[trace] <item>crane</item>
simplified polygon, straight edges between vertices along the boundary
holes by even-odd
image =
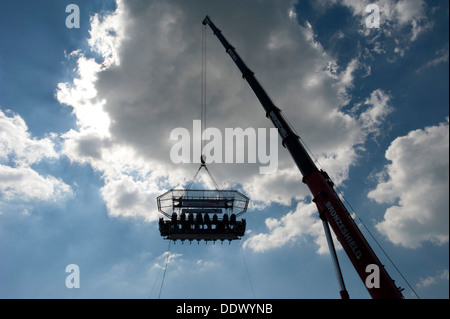
[[[243,77],[248,83],[266,112],[266,116],[278,130],[283,146],[288,150],[301,173],[303,182],[307,185],[310,190],[322,221],[333,260],[340,287],[340,294],[342,299],[348,299],[349,295],[345,287],[329,229],[331,227],[362,281],[366,284],[367,290],[373,299],[402,299],[403,295],[380,261],[349,213],[347,209],[335,191],[333,182],[325,171],[319,170],[307,152],[299,137],[294,131],[278,107],[274,103],[255,76],[232,46],[212,21],[210,17],[206,16],[202,23],[209,26],[241,72]],[[379,281],[377,285],[368,285],[366,280],[372,273],[370,269],[378,270]]]

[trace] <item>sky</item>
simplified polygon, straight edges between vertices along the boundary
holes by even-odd
[[[199,167],[192,150],[180,164],[170,155],[177,140],[170,137],[175,128],[186,128],[195,144],[194,120],[201,119],[202,55],[202,19],[208,14],[229,40],[294,127],[320,167],[327,171],[348,202],[347,207],[396,284],[404,288],[404,298],[449,298],[449,1],[401,0],[238,1],[172,0],[2,1],[0,17],[0,298],[192,298],[339,299],[339,289],[320,219],[309,192],[286,149],[274,146],[277,168],[265,175],[260,170],[263,160],[238,162],[235,149],[224,146],[207,166],[222,189],[237,189],[252,199],[246,215],[247,231],[241,240],[230,243],[170,244],[159,235],[156,197],[170,189],[186,187]],[[216,37],[207,28],[206,47],[206,126],[225,136],[226,128],[241,128],[268,133],[260,140],[273,147],[269,138],[270,121],[245,80]],[[350,298],[371,298],[341,246],[335,244]],[[66,270],[67,265],[78,265],[79,287],[70,288],[65,284],[73,273]],[[376,12],[366,9],[372,4],[379,9],[378,29],[368,17]],[[75,11],[65,10],[70,3],[79,7],[79,28],[68,26],[77,19]],[[199,176],[197,187],[212,188],[205,174]],[[232,164],[220,159],[219,153],[232,153]]]

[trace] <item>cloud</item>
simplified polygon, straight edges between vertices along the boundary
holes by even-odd
[[[207,260],[199,259],[195,261],[196,268],[197,267],[198,267],[198,271],[200,272],[208,270],[213,269],[216,267],[217,267],[217,263],[213,261]]]
[[[29,132],[26,123],[20,116],[9,111],[4,112],[0,109],[0,185],[1,199],[7,201],[18,199],[25,201],[35,200],[50,201],[56,201],[72,194],[72,190],[70,186],[64,183],[63,181],[52,176],[42,176],[30,166],[44,160],[56,159],[59,156],[55,150],[54,135],[40,139],[33,138]]]
[[[415,71],[418,73],[422,72],[424,69],[434,67],[442,63],[448,63],[449,59],[449,50],[448,45],[447,43],[447,47],[443,49],[437,51],[435,54],[436,57],[426,63],[418,69]]]
[[[52,176],[42,176],[32,169],[28,167],[21,167],[15,168],[8,166],[0,165],[0,189],[3,199],[7,200],[7,201],[19,198],[23,201],[36,200],[53,201],[57,201],[72,193],[71,187],[63,182],[63,181]]]
[[[16,164],[25,165],[30,165],[39,161],[44,158],[55,158],[58,156],[54,148],[54,143],[50,137],[39,139],[32,138],[25,122],[20,116],[9,111],[3,112],[0,108],[0,160],[4,161],[5,160],[12,159]],[[8,116],[9,113],[12,116]]]
[[[385,156],[390,162],[380,174],[380,179],[376,188],[369,192],[368,197],[379,203],[391,204],[384,214],[384,220],[377,224],[376,228],[394,243],[409,248],[418,248],[423,242],[430,241],[437,244],[447,243],[449,239],[449,214],[449,126],[447,117],[447,121],[438,125],[412,131],[408,135],[396,138],[387,149]]]
[[[243,244],[244,248],[249,248],[257,252],[262,252],[283,246],[290,243],[293,243],[303,238],[312,238],[318,247],[317,253],[322,254],[328,253],[328,248],[321,221],[318,217],[317,208],[314,203],[310,203],[298,202],[296,210],[288,213],[279,219],[271,218],[266,219],[265,223],[269,232],[251,235]],[[337,245],[337,249],[341,249],[341,245]]]
[[[370,93],[370,97],[365,100],[364,104],[369,107],[359,115],[359,118],[362,123],[362,127],[365,132],[375,137],[381,134],[380,133],[387,116],[389,114],[393,111],[393,107],[390,105],[390,101],[391,97],[382,90],[378,89]]]
[[[167,265],[175,263],[179,263],[183,261],[184,260],[180,258],[184,255],[181,254],[173,253],[166,251],[161,255],[156,258],[153,267],[159,269],[165,269],[167,263]]]
[[[419,288],[424,288],[435,285],[436,284],[441,281],[449,281],[449,271],[448,269],[444,269],[444,270],[440,272],[433,276],[430,276],[426,278],[421,278],[419,282],[415,285]]]
[[[433,24],[427,17],[427,3],[423,0],[380,0],[375,3],[370,0],[323,0],[318,2],[322,10],[330,7],[334,5],[340,5],[349,8],[353,16],[357,18],[359,22],[359,32],[369,38],[369,42],[373,43],[372,52],[386,52],[388,46],[393,48],[393,52],[402,57],[409,48],[410,43],[416,41],[419,36],[432,28]],[[378,6],[380,14],[380,28],[372,29],[366,27],[366,19],[371,13],[366,12],[367,5],[375,4]],[[381,36],[385,37],[382,45],[379,40]],[[385,41],[390,38],[394,41]]]
[[[107,66],[97,63],[94,58],[87,58],[81,51],[77,50],[68,56],[77,59],[77,65],[75,69],[77,74],[72,83],[59,83],[57,87],[56,97],[60,103],[70,105],[73,109],[73,113],[76,115],[77,123],[81,131],[91,130],[104,137],[109,136],[110,117],[104,112],[104,107],[106,103],[106,99],[102,99],[98,98],[97,91],[95,84],[97,81],[98,73],[111,65],[109,63]],[[105,59],[109,58],[106,55]]]
[[[425,14],[426,10],[426,3],[422,0],[400,0],[395,5],[395,10],[396,16],[398,23],[402,27],[406,25],[411,27],[411,35],[410,40],[415,41],[419,35],[432,27],[432,23],[428,22]]]
[[[95,131],[89,129],[80,131],[71,130],[62,136],[65,140],[62,152],[72,161],[91,165],[95,170],[101,173],[104,183],[99,192],[106,203],[108,214],[114,217],[141,217],[148,221],[156,221],[159,217],[156,208],[156,198],[166,189],[166,185],[177,186],[181,179],[174,177],[182,175],[177,167],[168,174],[169,168],[161,164],[152,164],[147,161],[132,148],[121,144],[115,144],[108,138],[103,138]]]
[[[317,208],[314,203],[305,205],[302,200],[311,194],[308,189],[297,184],[299,177],[295,169],[287,168],[278,172],[282,177],[282,182],[278,181],[276,176],[254,176],[250,182],[243,185],[252,199],[254,207],[258,207],[258,201],[266,204],[275,203],[280,203],[287,206],[291,204],[292,199],[299,200],[296,210],[285,215],[279,220],[271,218],[266,219],[267,233],[253,234],[243,245],[260,253],[273,248],[278,248],[305,236],[311,236],[319,247],[317,251],[320,254],[328,252],[322,224],[318,217]],[[319,163],[333,174],[333,179],[338,185],[347,179],[350,165],[355,162],[358,157],[358,150],[369,136],[377,137],[380,133],[388,114],[394,109],[390,104],[390,96],[382,90],[378,89],[373,91],[365,101],[357,104],[353,109],[354,117],[358,119],[359,126],[360,140],[355,139],[353,144],[341,145],[339,150],[330,155],[325,153],[318,154],[317,158]],[[273,185],[277,185],[277,193],[273,192]],[[353,82],[344,76],[343,81]],[[354,68],[354,62],[350,62],[349,67]]]
[[[331,59],[314,39],[313,29],[300,27],[295,21],[286,18],[292,10],[291,4],[282,5],[266,1],[257,4],[247,1],[239,2],[240,11],[233,11],[234,6],[224,5],[220,2],[213,2],[203,9],[204,3],[131,1],[118,1],[117,11],[105,17],[94,16],[91,20],[90,44],[91,50],[102,56],[103,60],[88,58],[88,53],[77,51],[69,56],[77,59],[76,76],[72,83],[59,83],[56,97],[59,101],[72,107],[79,126],[63,135],[64,143],[63,153],[73,161],[90,164],[104,175],[105,185],[101,192],[111,215],[143,215],[144,206],[151,204],[146,198],[164,189],[157,179],[147,182],[140,179],[164,176],[176,185],[186,183],[191,166],[179,166],[174,169],[169,157],[171,144],[169,138],[171,130],[177,127],[192,128],[192,120],[199,118],[200,65],[194,62],[200,58],[201,11],[208,9],[221,21],[226,16],[235,23],[228,25],[227,33],[243,55],[248,57],[264,81],[279,98],[280,104],[291,106],[291,119],[304,129],[304,135],[317,145],[315,150],[325,158],[342,158],[335,170],[345,171],[354,158],[343,155],[356,144],[361,142],[358,121],[338,109],[348,102],[347,89],[352,85],[354,69],[358,66],[356,59],[341,70],[337,65],[332,75],[325,69]],[[208,45],[208,124],[222,130],[227,127],[269,127],[263,111],[245,82],[240,80],[240,74],[215,38]],[[244,164],[234,166],[232,172],[226,164],[214,168],[215,177],[227,184],[241,183],[245,185],[262,178],[257,173],[258,165]],[[287,152],[280,155],[280,172],[295,170]],[[243,11],[259,13],[251,17],[254,28],[247,28],[248,17],[239,13]],[[119,200],[118,194],[122,189],[129,194],[129,200]],[[323,127],[323,134],[329,134],[326,140],[314,128],[318,125]],[[281,184],[286,175],[281,172],[273,181]],[[286,196],[272,201],[286,203],[290,199]],[[301,108],[297,107],[299,99],[305,101]],[[149,220],[155,220],[154,207]],[[282,86],[276,78],[284,78]]]
[[[376,135],[391,109],[388,95],[380,90],[374,90],[361,106],[360,114],[344,112],[343,108],[352,100],[351,91],[357,70],[363,67],[356,57],[342,66],[317,42],[312,25],[300,26],[293,18],[292,4],[285,3],[242,1],[234,4],[212,1],[207,4],[199,1],[174,1],[170,2],[121,0],[117,2],[117,9],[105,17],[96,16],[91,19],[90,49],[100,57],[89,58],[91,53],[78,51],[68,56],[77,59],[76,76],[72,83],[59,83],[56,95],[59,101],[72,107],[79,126],[62,135],[63,153],[72,161],[90,165],[101,174],[104,183],[100,191],[110,216],[141,217],[148,221],[155,221],[160,217],[156,208],[156,197],[170,188],[181,187],[186,184],[198,165],[176,165],[170,162],[170,150],[174,142],[169,140],[171,131],[177,127],[192,128],[192,120],[200,118],[201,40],[201,22],[207,11],[249,65],[297,130],[318,160],[338,185],[347,179],[350,166],[358,160],[358,152],[369,136]],[[280,147],[277,172],[269,175],[258,174],[259,164],[213,164],[209,166],[220,186],[237,186],[252,199],[250,209],[263,208],[272,204],[291,205],[293,200],[299,202],[297,210],[282,217],[276,225],[268,218],[268,234],[255,234],[246,246],[264,252],[263,246],[278,247],[306,235],[314,237],[319,246],[319,252],[323,251],[324,238],[321,230],[311,234],[311,229],[317,229],[318,218],[309,217],[306,227],[289,229],[288,221],[310,213],[315,206],[301,204],[310,194],[301,181],[301,176],[288,153]],[[248,127],[266,128],[271,127],[258,101],[221,45],[208,29],[207,55],[207,124],[224,132],[225,128]],[[279,235],[288,230],[290,235],[284,241]],[[250,19],[252,28],[247,27]]]

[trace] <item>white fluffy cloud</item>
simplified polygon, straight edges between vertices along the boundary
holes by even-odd
[[[419,282],[415,286],[419,288],[424,288],[432,286],[436,284],[441,281],[449,281],[449,269],[445,269],[432,276],[429,276],[425,278],[421,278]]]
[[[427,20],[425,12],[427,6],[424,0],[382,0],[375,2],[368,0],[333,0],[331,1],[326,0],[321,1],[322,5],[338,4],[346,6],[352,11],[353,15],[361,17],[361,25],[365,27],[365,17],[370,14],[365,11],[369,4],[375,4],[379,7],[380,13],[380,28],[386,28],[390,29],[388,35],[394,35],[391,33],[397,29],[407,26],[410,26],[411,38],[412,41],[416,39],[418,34],[424,30]]]
[[[362,112],[359,117],[363,128],[366,133],[376,137],[380,134],[387,115],[393,111],[393,108],[390,104],[390,96],[383,91],[378,89],[371,93],[370,97],[365,100],[364,105],[368,105],[367,109]]]
[[[393,243],[412,248],[419,247],[425,240],[440,244],[448,242],[449,236],[449,126],[447,117],[447,122],[413,131],[407,135],[394,140],[386,152],[386,158],[391,162],[380,175],[381,179],[375,189],[368,193],[368,197],[380,203],[384,203],[392,205],[386,210],[383,221],[376,225],[377,229],[389,238]]]
[[[156,198],[166,189],[166,185],[176,185],[181,181],[173,177],[183,175],[177,168],[171,170],[163,164],[152,164],[147,161],[132,148],[122,144],[113,144],[109,138],[103,137],[90,129],[78,131],[71,130],[62,136],[65,140],[63,153],[73,161],[81,163],[87,163],[102,174],[104,185],[100,190],[110,216],[119,217],[141,217],[149,221],[153,221],[159,219],[156,209]]]
[[[69,105],[73,108],[73,113],[76,115],[77,123],[82,131],[90,130],[96,134],[106,138],[109,134],[110,119],[104,110],[106,99],[99,99],[97,95],[95,84],[97,80],[98,73],[108,67],[97,63],[94,58],[86,58],[82,52],[78,51],[74,51],[68,57],[77,59],[77,65],[76,69],[78,77],[74,78],[73,83],[58,83],[56,96],[59,102]]]
[[[0,109],[0,160],[6,160],[12,156],[14,161],[26,165],[30,165],[39,161],[43,158],[54,158],[58,156],[54,149],[54,144],[51,138],[36,139],[31,137],[25,122],[20,116],[9,111],[4,112]]]
[[[161,255],[157,257],[155,262],[153,266],[155,268],[161,269],[165,269],[167,265],[175,263],[179,263],[183,262],[183,259],[181,259],[183,255],[181,254],[174,253],[170,253],[168,250]]]
[[[58,157],[53,140],[54,136],[38,139],[31,137],[25,122],[20,116],[9,111],[4,112],[0,109],[0,191],[3,200],[9,201],[18,198],[24,201],[34,200],[55,201],[72,193],[71,187],[59,179],[52,176],[43,176],[30,167],[31,165],[39,162],[44,159],[53,159]]]
[[[422,34],[431,29],[433,25],[428,19],[426,13],[428,5],[424,0],[380,0],[375,2],[370,0],[322,0],[317,2],[321,7],[326,8],[336,4],[348,7],[351,11],[354,17],[358,19],[360,27],[359,32],[370,37],[373,44],[372,51],[378,53],[387,52],[386,43],[392,44],[393,52],[402,57],[409,48],[410,43],[414,41]],[[366,27],[366,19],[372,12],[366,12],[367,6],[373,4],[378,5],[380,16],[380,29],[371,29]],[[393,42],[387,41],[380,41],[380,35],[382,35],[393,40]]]
[[[32,169],[28,167],[12,167],[0,164],[0,191],[2,194],[4,200],[13,200],[19,198],[23,201],[35,200],[52,201],[57,201],[66,196],[72,193],[71,187],[59,179],[52,176],[42,176]]]
[[[174,143],[169,140],[171,130],[180,126],[191,130],[193,119],[200,119],[201,22],[207,11],[224,32],[295,127],[301,129],[300,133],[324,167],[338,183],[347,180],[349,168],[358,158],[358,151],[369,135],[375,133],[389,109],[388,96],[380,90],[374,91],[364,104],[366,108],[360,115],[345,113],[342,108],[352,99],[348,92],[353,86],[354,74],[361,66],[356,58],[345,65],[339,65],[315,39],[312,25],[300,26],[293,18],[292,4],[269,1],[241,1],[234,3],[191,1],[135,1],[120,0],[115,12],[104,18],[96,16],[92,19],[89,43],[93,51],[103,57],[104,62],[97,62],[78,50],[69,56],[77,59],[77,76],[72,83],[61,83],[58,87],[57,97],[60,102],[72,106],[79,127],[64,134],[63,153],[73,161],[90,164],[103,175],[104,183],[101,193],[111,216],[143,217],[150,221],[158,219],[155,198],[167,189],[183,185],[193,174],[196,165],[176,165],[170,162],[170,148]],[[207,124],[219,129],[241,127],[267,127],[271,126],[256,98],[219,42],[208,29],[207,60]],[[302,183],[300,174],[286,150],[279,148],[279,170],[271,175],[258,175],[259,164],[214,165],[211,170],[221,186],[239,184],[251,198],[254,208],[277,203],[289,205],[293,199],[301,201],[310,194]],[[269,228],[269,234],[260,236],[273,236],[284,228],[282,222]],[[303,234],[308,227],[290,230],[292,240]],[[295,218],[299,212],[286,215],[285,218]],[[318,219],[309,218],[312,223],[317,223]]]
[[[266,219],[265,223],[269,233],[262,233],[253,235],[244,242],[244,247],[247,247],[257,252],[262,252],[271,249],[280,247],[306,237],[313,238],[314,242],[318,245],[317,253],[322,254],[329,252],[321,221],[317,216],[317,206],[313,203],[306,204],[300,201],[295,211],[291,211],[279,219],[271,218]]]

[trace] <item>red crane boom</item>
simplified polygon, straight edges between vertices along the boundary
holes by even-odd
[[[383,299],[399,299],[403,298],[401,291],[395,284],[355,223],[333,187],[333,183],[326,172],[318,169],[302,144],[299,138],[283,116],[281,111],[273,102],[255,77],[253,72],[249,69],[233,47],[214,24],[207,15],[202,23],[210,27],[225,49],[242,73],[242,77],[246,80],[264,108],[267,116],[278,130],[282,140],[282,145],[287,148],[300,171],[303,176],[303,181],[309,188],[327,231],[329,223],[361,279],[365,283],[368,291],[372,298]],[[372,274],[372,269],[377,269],[379,273],[379,285],[366,285],[366,278]],[[348,297],[345,287],[341,286],[341,297]]]

